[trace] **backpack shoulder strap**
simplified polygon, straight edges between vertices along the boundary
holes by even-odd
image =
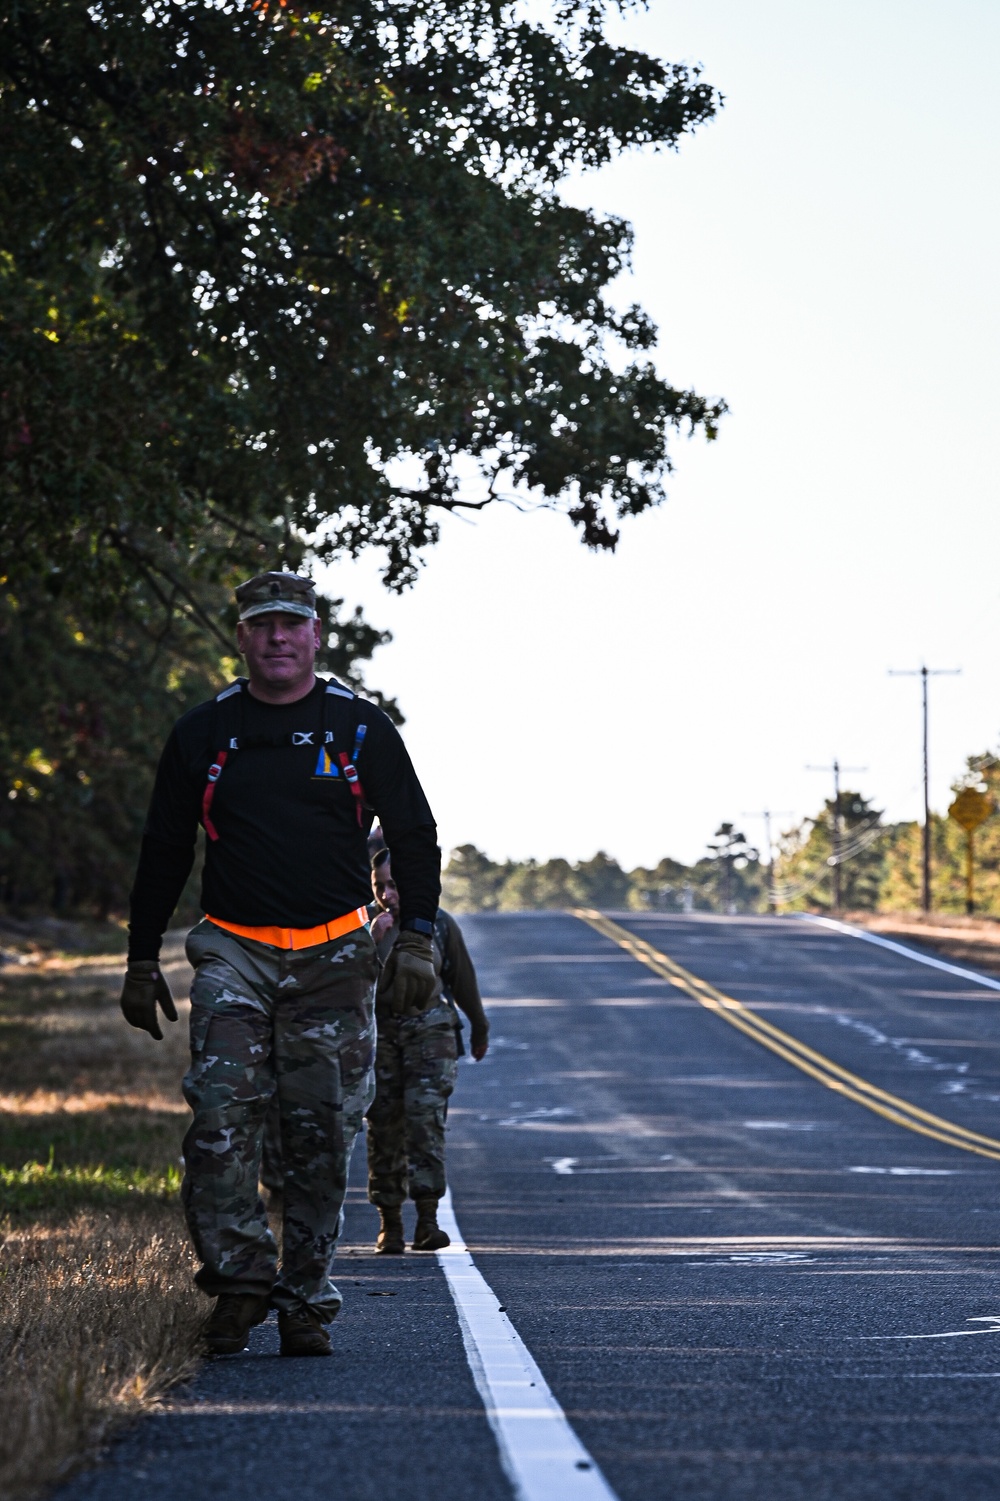
[[[214,753],[214,759],[208,770],[206,784],[202,794],[201,821],[208,838],[214,842],[219,836],[211,817],[211,810],[216,785],[229,755],[238,748],[239,736],[242,720],[243,690],[248,680],[239,677],[216,695],[215,703],[213,739],[217,748]]]
[[[449,994],[452,988],[453,968],[450,952],[450,921],[447,913],[439,907],[436,913],[433,925],[433,936],[442,956],[442,981]]]
[[[350,750],[345,746],[336,753],[336,759],[355,800],[356,817],[359,827],[364,828],[364,810],[368,806],[364,790],[356,766],[367,732],[367,724],[362,718],[364,711],[364,703],[355,692],[335,677],[327,681],[324,697],[324,716],[326,704],[330,697],[350,701],[353,741]],[[324,745],[331,737],[326,733],[324,717],[323,741]]]
[[[225,751],[238,749],[238,736],[242,714],[242,693],[248,682],[248,678],[240,677],[225,687],[215,698],[215,729],[214,738],[217,746]]]

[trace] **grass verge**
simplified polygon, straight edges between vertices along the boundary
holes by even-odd
[[[170,1385],[194,1372],[198,1328],[205,1311],[191,1288],[191,1252],[176,1204],[152,1204],[128,1212],[83,1210],[63,1224],[31,1223],[8,1228],[0,1254],[0,1382],[5,1394],[0,1410],[0,1494],[12,1498],[37,1494],[93,1455],[115,1426],[149,1408]]]
[[[952,963],[977,969],[994,976],[1000,975],[1000,923],[991,918],[920,912],[916,913],[848,913],[848,920],[883,936],[929,950]]]
[[[109,934],[108,954],[58,951],[40,945],[29,959],[0,969],[0,1390],[0,1495],[20,1500],[41,1493],[94,1454],[117,1426],[151,1407],[169,1386],[192,1373],[197,1363],[197,1332],[208,1306],[192,1287],[193,1259],[179,1206],[180,1145],[188,1116],[179,1094],[186,1057],[186,1026],[172,1027],[162,1045],[127,1027],[118,1010],[120,935]],[[177,996],[186,988],[186,968],[178,954],[166,967]]]

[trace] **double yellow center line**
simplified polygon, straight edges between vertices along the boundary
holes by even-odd
[[[828,1088],[900,1126],[962,1150],[1000,1161],[1000,1140],[971,1131],[928,1112],[869,1083],[777,1027],[730,996],[685,970],[668,956],[593,909],[572,909],[572,914],[626,951],[641,963],[749,1037]]]

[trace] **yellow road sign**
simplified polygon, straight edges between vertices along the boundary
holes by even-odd
[[[994,805],[992,799],[977,789],[968,786],[960,792],[948,809],[949,816],[967,832],[971,833],[990,817],[994,811]]]

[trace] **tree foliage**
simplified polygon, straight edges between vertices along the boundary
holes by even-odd
[[[606,287],[629,260],[629,226],[561,203],[556,183],[574,165],[599,165],[630,145],[670,146],[717,109],[715,92],[693,71],[612,44],[603,33],[605,2],[564,0],[546,24],[498,0],[342,0],[313,9],[271,0],[9,0],[0,19],[0,223],[2,520],[7,570],[60,578],[96,612],[140,576],[162,577],[156,538],[196,552],[208,519],[259,534],[278,518],[281,547],[306,534],[321,557],[374,545],[384,549],[390,586],[412,581],[419,551],[437,537],[437,512],[512,494],[565,508],[592,547],[614,546],[616,520],[660,501],[669,430],[686,423],[712,435],[721,406],[662,381],[647,355],[656,332],[640,309],[614,310]],[[480,478],[463,489],[463,463]]]
[[[611,857],[600,851],[589,860],[572,865],[564,859],[493,862],[473,845],[465,845],[453,850],[443,877],[443,902],[459,911],[518,910],[574,907],[583,905],[610,908],[644,905],[638,895],[633,899],[631,879]]]
[[[839,856],[841,906],[847,910],[874,910],[878,904],[885,871],[885,837],[882,833],[881,814],[860,792],[842,791],[837,809],[834,799],[826,800],[820,813],[784,834],[777,866],[779,905],[791,909],[831,910],[833,906],[834,881],[831,860],[834,849],[834,819],[839,818]]]
[[[604,17],[630,0],[560,0],[548,19],[503,0],[337,0],[310,10],[291,0],[8,0],[0,15],[0,571],[6,726],[1,742],[0,879],[11,901],[119,903],[158,746],[170,718],[216,686],[231,648],[230,584],[241,574],[379,547],[390,588],[409,583],[444,511],[506,497],[564,508],[592,547],[614,547],[617,520],[659,503],[671,432],[685,425],[712,436],[722,405],[670,387],[651,365],[655,330],[640,309],[615,310],[607,288],[629,260],[629,226],[561,203],[557,183],[571,167],[600,165],[630,145],[670,146],[716,111],[718,98],[696,73],[610,43]],[[358,614],[335,620],[331,666],[348,677],[383,637]]]
[[[734,824],[722,823],[708,844],[708,855],[689,866],[665,856],[655,867],[625,871],[604,853],[574,866],[564,859],[494,862],[471,844],[453,850],[444,874],[445,901],[461,911],[588,906],[640,910],[729,912],[766,912],[768,901],[767,869]],[[840,793],[841,902],[846,911],[918,911],[921,900],[923,831],[919,822],[882,823],[882,814],[860,793]],[[832,798],[811,818],[783,833],[775,872],[779,911],[824,911],[832,906],[831,829],[834,810]],[[976,912],[1000,919],[1000,758],[989,752],[969,757],[952,793],[970,785],[989,795],[997,811],[975,832]],[[966,833],[949,817],[931,814],[934,911],[951,915],[965,912]]]
[[[763,888],[756,865],[743,872],[734,894],[726,898],[720,881],[718,860],[706,857],[690,867],[666,857],[653,868],[638,867],[628,872],[602,850],[589,860],[572,863],[563,859],[494,862],[471,844],[453,850],[443,874],[443,902],[457,911],[504,911],[538,909],[560,909],[580,906],[613,909],[684,911],[688,897],[698,911],[759,910],[764,906]]]
[[[756,878],[759,861],[759,852],[731,822],[722,822],[708,845],[709,857],[715,864],[714,876],[715,896],[718,909],[724,912],[733,912],[753,906],[760,890],[760,883]]]
[[[923,828],[917,821],[894,825],[887,845],[884,871],[879,904],[887,910],[919,910],[922,898]],[[934,911],[956,914],[965,913],[967,835],[949,816],[931,814],[932,890]],[[1000,918],[1000,817],[993,815],[974,834],[974,897],[977,912]],[[1000,760],[990,751],[968,757],[964,771],[952,787],[953,795],[968,787],[974,787],[991,797],[995,808],[1000,810]]]

